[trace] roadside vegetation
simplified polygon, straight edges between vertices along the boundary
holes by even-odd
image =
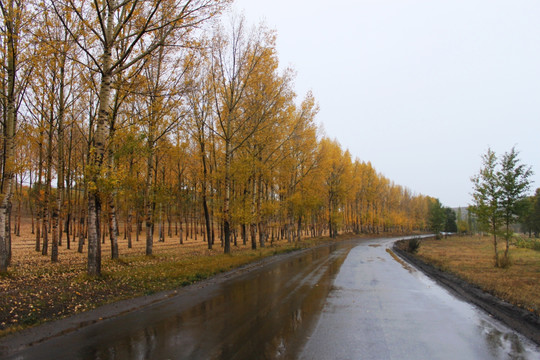
[[[540,315],[540,259],[540,251],[516,246],[524,243],[523,239],[516,239],[515,243],[510,245],[512,266],[505,268],[493,266],[493,248],[492,239],[488,236],[467,236],[461,237],[455,236],[440,240],[428,239],[422,241],[422,245],[416,255],[425,262],[430,263],[444,271],[450,272],[470,283],[477,285],[482,289],[508,302]],[[539,242],[527,241],[533,243]]]

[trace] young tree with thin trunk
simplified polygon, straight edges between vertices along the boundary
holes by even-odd
[[[518,157],[519,153],[514,147],[510,151],[505,153],[501,159],[501,169],[497,173],[499,184],[501,188],[501,192],[500,205],[502,210],[505,230],[504,234],[506,245],[504,255],[505,259],[508,259],[510,238],[512,237],[513,233],[511,229],[511,225],[516,222],[523,210],[523,200],[530,187],[530,177],[533,173],[531,168],[521,163]]]
[[[480,170],[478,174],[471,178],[473,185],[473,204],[470,208],[470,211],[475,214],[478,221],[493,237],[494,257],[496,267],[500,265],[497,244],[497,236],[500,232],[500,228],[504,219],[502,210],[500,206],[501,194],[501,189],[497,174],[497,158],[495,153],[489,148],[486,153],[482,157],[482,162],[483,166]]]

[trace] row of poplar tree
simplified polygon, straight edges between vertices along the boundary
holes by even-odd
[[[338,231],[373,232],[425,229],[428,205],[435,199],[414,194],[377,173],[370,163],[354,160],[338,143],[321,135],[314,121],[319,108],[311,93],[299,102],[293,88],[294,71],[280,68],[275,46],[275,33],[264,26],[248,27],[241,17],[223,16],[229,4],[224,0],[0,0],[1,15],[2,115],[0,226],[0,272],[7,271],[11,257],[11,233],[19,228],[21,213],[29,213],[36,236],[36,249],[57,262],[63,235],[68,247],[77,240],[80,252],[85,241],[88,249],[88,274],[97,275],[101,272],[101,238],[106,226],[113,258],[118,257],[119,223],[123,225],[131,247],[131,236],[144,228],[147,255],[153,253],[154,234],[161,237],[168,223],[200,224],[210,249],[218,236],[225,253],[229,253],[238,233],[259,247],[275,237],[292,241],[302,235],[336,235]]]

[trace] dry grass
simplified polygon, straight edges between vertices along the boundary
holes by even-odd
[[[505,269],[494,267],[494,258],[492,237],[453,237],[441,240],[424,240],[417,255],[427,262],[431,263],[445,271],[452,272],[468,282],[475,284],[484,290],[512,303],[540,315],[540,252],[530,249],[511,247],[510,252],[511,266]],[[502,241],[498,248],[503,246]]]
[[[27,223],[23,228],[21,237],[12,236],[13,259],[8,274],[0,277],[0,336],[53,319],[57,319],[94,308],[107,303],[161,291],[174,289],[268,256],[316,245],[330,240],[326,238],[306,239],[297,243],[289,243],[285,240],[268,244],[266,248],[251,250],[250,243],[242,246],[240,238],[238,247],[232,246],[232,255],[225,255],[217,239],[213,249],[209,250],[201,235],[196,239],[188,239],[181,245],[177,236],[171,238],[167,237],[164,242],[154,242],[154,256],[145,256],[145,242],[142,234],[139,242],[133,241],[133,248],[128,249],[126,240],[119,236],[120,260],[110,260],[110,244],[102,244],[102,276],[96,279],[86,276],[86,245],[83,253],[78,253],[76,244],[72,244],[72,250],[67,250],[65,244],[59,249],[59,263],[50,263],[50,256],[44,256],[34,250],[35,246],[34,235],[30,235],[30,228]]]

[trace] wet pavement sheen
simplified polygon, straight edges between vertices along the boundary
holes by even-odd
[[[240,276],[234,276],[225,282],[179,292],[176,296],[133,312],[96,323],[78,330],[33,346],[16,354],[9,355],[8,359],[220,359],[294,359],[318,318],[338,270],[354,243],[349,242],[310,250],[269,264]]]
[[[394,256],[390,249],[392,242],[387,240],[382,243],[361,244],[350,251],[336,278],[315,329],[300,355],[300,359],[540,359],[540,350],[535,344],[504,326],[473,306],[456,298],[423,274]]]
[[[414,268],[395,258],[389,249],[393,239],[379,239],[341,243],[293,255],[221,282],[179,290],[178,295],[129,313],[93,324],[30,347],[16,354],[11,354],[7,359],[300,359],[540,359],[540,351],[538,347],[467,303],[457,299]]]

